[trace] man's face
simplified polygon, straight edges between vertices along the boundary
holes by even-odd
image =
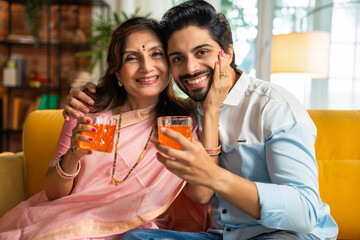
[[[191,25],[173,33],[168,40],[168,52],[167,52],[169,59],[173,77],[180,89],[186,93],[190,98],[196,101],[203,101],[205,98],[210,88],[213,78],[213,71],[215,64],[218,60],[218,55],[221,49],[219,44],[212,39],[207,29],[197,27]]]

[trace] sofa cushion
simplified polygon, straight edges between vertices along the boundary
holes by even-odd
[[[25,200],[24,183],[24,173],[23,154],[21,151],[20,153],[3,155],[0,159],[0,218],[4,214],[10,209],[14,207],[22,201]]]
[[[332,217],[334,218],[339,227],[338,239],[360,239],[360,231],[359,224],[356,219],[360,212],[360,193],[359,189],[360,177],[360,111],[340,110],[309,110],[309,113],[317,128],[317,136],[315,146],[316,157],[319,168],[319,180],[320,196],[323,202],[329,204]]]
[[[62,110],[37,110],[30,114],[24,124],[23,137],[23,146],[25,166],[25,172],[26,186],[28,198],[44,189],[44,177],[55,152],[58,140],[64,120],[62,114]]]

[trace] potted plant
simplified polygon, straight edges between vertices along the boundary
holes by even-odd
[[[29,28],[29,30],[30,34],[34,37],[35,43],[35,48],[38,49],[38,46],[40,42],[39,31],[39,29],[41,25],[42,17],[41,19],[41,14],[43,10],[43,6],[47,3],[47,0],[26,0],[25,5],[25,20]]]
[[[113,19],[110,19],[110,21],[105,20],[103,16],[96,16],[92,23],[91,30],[92,35],[88,41],[91,46],[91,50],[87,51],[83,51],[76,54],[77,57],[91,57],[91,73],[98,63],[100,63],[100,68],[101,72],[103,71],[101,62],[103,58],[103,55],[108,46],[110,42],[112,32],[121,24],[125,21],[133,17],[138,16],[140,10],[138,7],[133,14],[129,15],[123,12],[122,12],[120,17],[117,13],[113,13]],[[147,17],[151,16],[149,12],[146,16]]]

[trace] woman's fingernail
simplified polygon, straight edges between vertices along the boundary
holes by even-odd
[[[94,103],[94,101],[93,100],[89,100],[88,103],[89,105],[93,105]]]
[[[89,137],[89,139],[88,137],[89,141],[93,141],[93,138]]]
[[[221,49],[220,53],[221,57],[224,57],[224,51]]]
[[[220,65],[220,62],[218,61],[215,63],[218,65]]]
[[[96,132],[96,129],[94,128],[92,128],[92,132]]]
[[[86,122],[89,124],[91,123],[91,120],[89,119],[88,118]]]
[[[88,154],[92,154],[92,150],[91,152],[89,149]]]
[[[89,110],[86,108],[84,108],[83,111],[84,113],[88,113]]]

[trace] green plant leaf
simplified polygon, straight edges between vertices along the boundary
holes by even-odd
[[[91,73],[99,62],[102,58],[103,55],[107,49],[110,42],[112,32],[120,25],[125,21],[131,18],[138,16],[141,8],[136,8],[134,13],[128,16],[125,12],[121,12],[120,16],[116,13],[112,14],[112,19],[107,20],[102,16],[98,14],[94,17],[90,30],[92,35],[88,40],[91,46],[91,50],[76,53],[76,57],[91,57]],[[145,15],[147,17],[151,16],[151,12]],[[47,0],[40,0],[45,1]]]
[[[119,26],[122,22],[118,14],[115,12],[113,16],[114,16],[114,19],[117,26]]]

